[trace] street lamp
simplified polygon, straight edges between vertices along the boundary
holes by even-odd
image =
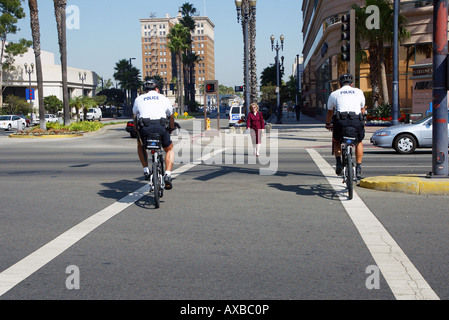
[[[250,65],[249,58],[249,22],[255,17],[255,13],[257,0],[253,0],[249,1],[250,6],[244,6],[242,10],[242,0],[235,0],[235,4],[237,12],[237,18],[238,24],[240,21],[240,16],[244,27],[245,41],[245,48],[244,52],[245,68],[246,75],[245,80],[245,93],[246,115],[250,114],[249,113],[250,97],[250,80],[249,63]]]
[[[273,34],[270,38],[271,42],[272,50],[276,50],[276,57],[275,59],[276,63],[277,85],[276,89],[277,97],[277,119],[276,124],[282,124],[282,112],[280,104],[280,69],[279,54],[279,50],[283,50],[283,45],[285,38],[282,34],[280,37],[280,42],[281,40],[280,46],[278,41],[276,41],[276,45],[274,44],[275,38]]]
[[[83,73],[79,72],[79,78],[82,82],[82,94],[84,97],[84,82],[86,79],[86,74],[87,76],[86,72]]]
[[[32,62],[29,66],[26,62],[24,65],[25,69],[25,72],[28,73],[29,77],[29,89],[30,103],[32,102],[31,97],[31,74],[33,73],[34,69],[34,65]]]
[[[26,62],[24,65],[25,69],[25,72],[28,73],[29,77],[29,92],[28,94],[30,99],[30,105],[32,105],[31,92],[31,74],[33,73],[34,69],[34,65],[32,62],[29,66]],[[34,109],[32,113],[31,112],[32,118],[31,120],[33,121]]]
[[[82,82],[82,96],[84,96],[84,82],[86,78],[86,72],[83,73],[79,72],[79,78]],[[84,101],[83,99],[82,111],[84,114]],[[78,115],[77,116],[78,118]]]

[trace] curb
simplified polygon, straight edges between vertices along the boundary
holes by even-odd
[[[76,134],[56,135],[35,135],[37,136],[31,135],[18,135],[12,134],[8,136],[10,137],[8,138],[21,139],[47,139],[66,138],[81,137],[84,135],[82,134]]]
[[[360,187],[382,191],[400,192],[405,193],[423,195],[449,195],[449,179],[428,178],[415,175],[408,176],[406,175],[400,175],[398,176],[383,176],[363,178],[360,182]]]

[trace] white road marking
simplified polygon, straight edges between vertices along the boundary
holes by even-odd
[[[149,189],[148,183],[144,186],[128,195],[83,221],[40,248],[12,266],[0,273],[0,297],[4,294],[62,253],[91,232],[133,204],[148,193]],[[199,161],[195,161],[194,164],[188,164],[176,169],[172,173],[172,178],[181,174],[212,157],[219,153],[222,153],[226,149],[218,149],[213,152],[203,156]]]
[[[341,177],[336,176],[335,171],[317,151],[313,149],[307,149],[309,154],[338,195],[345,209],[356,227],[383,275],[394,295],[399,300],[439,300],[439,298],[388,232],[355,192],[352,200],[347,200],[347,193]]]

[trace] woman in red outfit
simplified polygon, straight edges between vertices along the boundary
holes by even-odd
[[[250,129],[253,144],[254,148],[254,155],[259,156],[259,154],[261,143],[262,133],[265,129],[265,126],[263,116],[261,112],[259,112],[259,107],[257,103],[252,103],[250,106],[250,112],[248,115],[246,125],[247,129]]]

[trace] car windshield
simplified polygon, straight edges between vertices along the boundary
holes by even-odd
[[[93,113],[94,111],[94,109],[89,109],[88,111],[89,113]]]
[[[420,124],[424,123],[430,119],[431,119],[433,115],[431,115],[433,114],[429,115],[416,121],[416,122],[413,123],[415,124]],[[448,113],[448,119],[449,117],[449,111]]]
[[[0,116],[0,120],[6,121],[4,120],[10,120],[10,117],[8,116]]]

